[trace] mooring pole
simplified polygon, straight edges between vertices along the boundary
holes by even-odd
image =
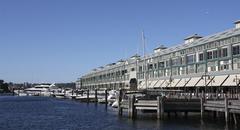
[[[204,109],[204,98],[202,97],[200,98],[201,106],[201,119],[203,119]]]
[[[87,89],[87,101],[89,104],[89,89]]]
[[[162,116],[160,116],[162,120],[164,117],[164,97],[161,97],[160,100],[160,106],[161,110],[160,108],[160,115]]]
[[[105,103],[106,107],[108,103],[107,96],[108,98],[108,93],[106,88],[105,90]]]
[[[128,104],[129,102],[128,106],[129,104],[128,110],[128,114],[129,118],[133,119],[135,116],[135,105],[134,107],[135,99],[135,95],[133,95],[133,96],[128,98]]]
[[[95,89],[95,102],[97,103],[98,102],[97,89]]]
[[[14,87],[12,90],[12,95],[14,96],[15,95],[14,91]]]
[[[118,101],[118,115],[122,115],[122,109],[121,105],[122,101],[122,89],[119,90]]]
[[[157,119],[161,119],[161,97],[159,95],[157,98]]]
[[[228,103],[228,98],[225,94],[225,117],[226,125],[229,121],[229,116]]]

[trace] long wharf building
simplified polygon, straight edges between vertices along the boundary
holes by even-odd
[[[222,91],[231,88],[235,88],[239,86],[240,80],[240,21],[236,21],[234,28],[215,34],[203,37],[196,34],[185,39],[184,43],[168,48],[161,46],[155,49],[153,53],[143,57],[135,55],[128,59],[119,61],[93,70],[77,80],[77,87],[83,89],[107,88],[112,89],[117,89],[121,88],[128,89],[146,89],[155,88],[178,89],[193,89],[198,88],[207,91],[206,88],[211,88],[215,90],[220,90]]]

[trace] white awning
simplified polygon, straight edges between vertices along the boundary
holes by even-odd
[[[186,85],[186,87],[195,87],[195,85],[199,82],[197,81],[201,80],[201,77],[194,77],[190,79],[190,80]]]
[[[178,84],[177,83],[176,87],[183,87],[187,84],[190,79],[191,78],[182,78]]]
[[[158,81],[154,87],[156,88],[161,87],[161,86],[164,82],[166,80],[158,80]]]
[[[161,87],[166,87],[170,84],[169,81],[170,80],[166,80],[162,83]]]
[[[173,79],[171,83],[168,87],[176,87],[178,83],[179,83],[181,79]]]
[[[163,85],[165,86],[163,87],[175,87],[181,79],[172,79],[171,83],[170,80],[166,80]]]
[[[151,80],[147,80],[147,88],[149,88],[149,87],[152,83],[152,81]],[[144,87],[145,89],[146,87],[146,83]]]
[[[158,80],[153,80],[152,82],[148,84],[149,89],[150,88],[153,88],[156,84]]]
[[[144,89],[145,87],[145,81],[140,81],[138,85],[138,89]]]
[[[238,82],[239,84],[240,75],[235,74],[233,75],[229,75],[229,76],[225,82],[224,82],[222,86],[236,86],[237,84]]]
[[[212,79],[208,85],[209,86],[219,86],[225,81],[228,76],[229,75],[223,75],[219,76],[215,76],[213,80]]]
[[[201,78],[197,84],[196,85],[197,87],[201,86],[205,86],[209,84],[210,82],[214,77],[213,75],[212,77],[208,77],[210,78],[206,77],[207,79],[205,81],[205,77]]]

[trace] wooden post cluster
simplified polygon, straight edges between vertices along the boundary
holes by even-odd
[[[204,104],[205,100],[202,96],[200,99],[201,104],[200,102],[201,106],[201,120],[203,118],[204,110]]]
[[[160,115],[161,111],[161,105],[160,107],[161,101],[159,100],[161,100],[159,96],[157,98],[157,118],[160,119],[161,119],[161,113]]]
[[[87,102],[89,102],[89,89],[87,89]]]
[[[98,102],[98,96],[97,89],[95,89],[95,102]]]
[[[225,106],[225,120],[227,124],[229,121],[229,114],[228,103],[228,99],[226,95],[225,96],[225,101],[224,99],[225,104],[224,102]]]
[[[128,98],[128,117],[132,119],[135,117],[135,110],[136,112],[134,104],[135,102],[135,95],[134,95]]]
[[[107,101],[108,93],[106,88],[105,90],[105,103],[107,106],[108,103],[108,99]]]
[[[164,115],[164,97],[162,97],[158,96],[157,99],[157,118],[159,119],[163,119]]]
[[[15,95],[14,91],[15,89],[13,87],[12,92],[13,97]]]
[[[122,109],[121,105],[122,101],[122,89],[120,89],[119,92],[118,99],[117,97],[118,103],[118,115],[122,115]]]

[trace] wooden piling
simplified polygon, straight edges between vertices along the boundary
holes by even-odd
[[[225,102],[224,100],[225,108],[225,120],[227,124],[229,121],[229,116],[228,103],[228,98],[229,97],[225,96]]]
[[[178,116],[177,112],[173,112],[175,113],[175,117],[177,117]]]
[[[200,99],[201,104],[200,102],[201,106],[201,120],[203,118],[204,110],[204,98],[202,96]]]
[[[188,115],[188,111],[185,111],[184,114],[185,117],[189,116]]]
[[[12,92],[13,97],[15,95],[14,91],[15,89],[13,87]]]
[[[213,118],[216,119],[217,115],[217,111],[213,111]]]
[[[160,116],[162,120],[164,117],[164,97],[162,97],[160,101],[160,105],[161,109],[160,108],[161,112],[160,110]]]
[[[118,99],[118,115],[122,115],[122,109],[121,105],[122,101],[122,90],[120,88],[119,93],[117,101]]]
[[[87,89],[87,101],[89,104],[89,89]]]
[[[128,117],[132,119],[135,117],[135,105],[134,107],[135,99],[135,95],[133,95],[133,96],[128,98]]]
[[[95,102],[98,102],[97,89],[95,89]]]
[[[159,95],[157,98],[157,119],[161,119],[161,97]]]
[[[237,125],[237,120],[236,113],[233,114],[234,124]]]
[[[108,99],[107,101],[108,93],[106,88],[105,90],[105,105],[109,104],[108,103]]]

